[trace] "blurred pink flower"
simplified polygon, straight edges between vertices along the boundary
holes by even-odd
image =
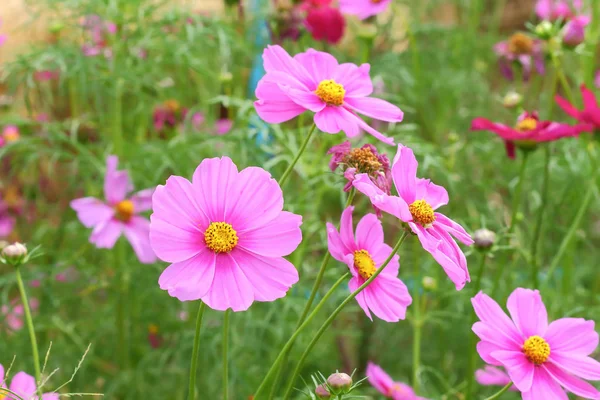
[[[2,313],[7,326],[11,331],[17,331],[23,328],[24,324],[24,307],[17,299],[11,301],[10,305],[3,305],[0,311]],[[33,314],[39,307],[39,301],[35,298],[31,298],[29,302],[30,309]]]
[[[160,288],[182,301],[201,300],[214,309],[240,311],[247,310],[254,301],[272,301],[285,296],[289,288],[298,281],[298,270],[284,258],[295,250],[302,239],[301,225],[303,217],[283,210],[283,194],[277,182],[263,168],[249,167],[240,172],[229,157],[203,159],[194,173],[192,182],[178,176],[171,176],[165,185],[158,186],[152,200],[153,206],[150,234],[152,246],[159,258],[172,264],[164,270],[159,279]]]
[[[303,7],[306,11],[305,26],[315,40],[325,41],[331,44],[336,44],[341,40],[345,32],[346,22],[340,10],[330,5],[331,1],[327,2],[320,2],[323,4],[315,4],[315,0],[304,0]]]
[[[392,0],[339,0],[341,13],[354,15],[363,20],[386,11],[392,2]]]
[[[151,209],[152,205],[152,195],[155,189],[146,189],[127,197],[133,189],[128,173],[124,171],[117,171],[118,160],[117,156],[108,156],[107,161],[107,166],[104,185],[105,202],[92,197],[81,198],[71,201],[71,206],[76,212],[81,223],[88,228],[94,228],[89,241],[99,248],[113,248],[116,242],[123,233],[134,250],[141,263],[152,263],[156,261],[156,257],[150,245],[149,234],[149,221],[138,214]]]
[[[398,145],[398,150],[392,166],[392,177],[399,196],[392,196],[385,193],[375,185],[367,174],[358,174],[353,183],[356,189],[369,197],[373,205],[385,212],[394,216],[408,225],[413,233],[417,235],[424,249],[429,252],[440,265],[455,285],[457,290],[461,290],[470,279],[466,258],[462,251],[453,238],[453,237],[469,247],[473,242],[471,236],[458,224],[444,215],[434,211],[439,207],[447,204],[449,200],[447,191],[442,187],[434,184],[428,179],[416,178],[418,163],[411,149],[402,145]]]
[[[353,292],[370,278],[392,253],[392,248],[384,242],[384,233],[381,223],[375,214],[367,214],[359,221],[354,234],[352,213],[355,207],[351,206],[343,210],[339,233],[332,223],[327,223],[328,245],[329,252],[334,259],[347,264],[352,276],[348,284],[349,290]],[[372,320],[371,311],[379,318],[387,322],[395,322],[405,319],[407,307],[412,303],[412,299],[405,284],[398,278],[399,266],[399,256],[395,255],[384,270],[362,291],[356,296],[356,300],[368,318]]]
[[[268,46],[263,53],[264,66],[267,73],[259,82],[256,91],[257,100],[254,105],[258,114],[267,123],[281,123],[296,117],[306,111],[315,112],[314,122],[321,131],[332,134],[344,131],[348,137],[356,137],[362,129],[387,144],[394,144],[393,139],[385,136],[368,125],[357,113],[363,114],[368,117],[391,122],[401,122],[404,114],[398,107],[378,98],[368,97],[374,89],[369,75],[370,65],[365,63],[359,67],[353,64],[339,64],[332,55],[311,49],[292,58],[281,46]]]
[[[558,105],[570,116],[576,119],[583,126],[582,130],[595,131],[600,131],[600,108],[593,92],[583,84],[580,88],[583,100],[584,109],[580,110],[578,109],[568,101],[562,97],[558,95],[555,98]]]
[[[536,13],[539,19],[553,21],[560,19],[566,21],[570,20],[583,12],[583,0],[538,0],[535,7]],[[587,17],[589,21],[589,17]]]
[[[533,66],[539,75],[543,75],[545,72],[543,42],[537,39],[533,39],[521,32],[517,32],[507,40],[497,43],[494,47],[494,51],[499,59],[499,64],[501,72],[506,79],[513,80],[514,76],[513,66],[518,65],[522,70],[522,76],[524,80],[529,80]]]
[[[599,337],[594,328],[594,321],[587,321],[582,318],[563,318],[549,324],[546,308],[538,291],[518,288],[508,297],[507,306],[511,319],[506,315],[501,308],[493,299],[481,292],[471,299],[476,313],[480,320],[474,324],[472,329],[481,340],[477,345],[477,349],[482,359],[490,365],[504,367],[517,389],[522,392],[523,400],[556,399],[567,399],[564,389],[586,399],[600,399],[600,392],[582,379],[600,380],[600,363],[589,356],[598,346]]]
[[[90,34],[91,41],[87,42],[82,45],[82,51],[85,56],[92,57],[102,54],[107,58],[112,58],[112,51],[109,47],[110,36],[114,35],[117,31],[117,25],[109,21],[104,21],[99,15],[88,15],[82,19],[81,24],[84,29]]]
[[[221,135],[227,134],[232,128],[233,126],[233,121],[227,118],[223,118],[218,120],[215,122],[215,130],[216,134]]]
[[[5,238],[9,236],[12,232],[14,228],[16,221],[14,217],[9,210],[9,206],[3,200],[1,192],[0,194],[0,238]]]
[[[191,119],[191,123],[193,127],[195,130],[199,130],[203,124],[205,120],[204,116],[201,112],[197,112],[192,115]]]
[[[301,28],[303,20],[302,5],[294,4],[287,1],[280,2],[279,0],[274,0],[274,4],[275,14],[273,18],[273,24],[271,32],[272,39],[274,43],[281,43],[285,40],[297,41],[301,35]]]
[[[14,125],[8,125],[3,128],[2,135],[1,135],[4,142],[4,144],[15,142],[19,140],[20,139],[20,135],[18,127]]]
[[[366,375],[369,383],[385,397],[395,400],[427,400],[427,399],[417,396],[414,391],[409,385],[399,382],[394,381],[379,365],[369,362],[367,366]]]
[[[8,37],[8,36],[4,34],[0,34],[0,46],[2,46],[6,41]],[[3,23],[2,19],[0,19],[0,27],[1,27]]]
[[[584,42],[585,38],[585,28],[589,23],[589,19],[578,17],[571,20],[564,26],[563,31],[563,35],[562,40],[566,45],[575,47]]]
[[[12,379],[9,387],[5,375],[4,367],[0,363],[0,387],[8,387],[9,390],[13,392],[21,398],[27,400],[38,399],[36,391],[37,391],[37,386],[34,377],[23,372],[18,372]],[[41,400],[59,400],[59,395],[55,393],[43,393]],[[7,399],[11,398],[9,394]]]
[[[594,85],[598,88],[600,88],[600,70],[598,70],[595,75]]]
[[[475,373],[475,378],[478,383],[485,386],[506,386],[511,380],[507,373],[503,370],[489,365],[485,365],[483,369],[478,369]],[[518,389],[514,385],[508,390],[517,391]]]
[[[38,81],[39,82],[44,82],[54,80],[58,80],[60,76],[60,72],[57,70],[44,70],[40,71],[36,71],[34,74],[34,80]]]

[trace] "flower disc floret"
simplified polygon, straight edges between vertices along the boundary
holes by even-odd
[[[206,230],[204,235],[204,239],[207,247],[217,253],[227,253],[233,250],[237,246],[239,238],[238,239],[237,232],[233,229],[232,225],[224,222],[212,222]]]
[[[322,80],[319,84],[315,92],[320,99],[329,105],[341,106],[344,102],[344,99],[346,92],[343,86],[333,80]]]

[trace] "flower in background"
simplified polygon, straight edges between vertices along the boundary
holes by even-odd
[[[376,215],[372,214],[365,215],[359,222],[354,233],[352,213],[355,207],[351,206],[343,210],[339,233],[332,223],[327,223],[328,245],[329,251],[334,259],[347,264],[352,276],[348,284],[349,290],[353,292],[370,278],[381,267],[392,252],[392,248],[384,242],[384,234],[382,226]],[[372,320],[371,311],[379,318],[387,322],[395,322],[405,319],[407,307],[412,303],[412,299],[405,284],[398,278],[399,266],[399,256],[395,255],[384,270],[362,291],[356,296],[356,300],[368,318]]]
[[[585,38],[585,27],[589,24],[590,20],[584,17],[580,17],[570,20],[564,27],[562,33],[562,39],[563,43],[569,46],[575,47],[584,42]]]
[[[576,119],[583,126],[582,130],[596,131],[600,131],[600,108],[593,92],[584,85],[581,85],[580,89],[582,95],[584,107],[581,111],[578,109],[568,101],[562,97],[558,95],[555,98],[558,105],[570,116]]]
[[[301,35],[301,29],[303,18],[301,6],[296,4],[289,0],[273,0],[274,4],[275,14],[272,19],[273,21],[273,25],[271,31],[271,36],[274,43],[281,43],[286,40],[297,41]]]
[[[7,238],[13,231],[16,222],[14,216],[10,213],[9,206],[3,199],[2,195],[0,193],[0,238]]]
[[[329,54],[311,49],[292,58],[281,46],[268,46],[263,53],[264,67],[267,73],[259,82],[256,91],[257,100],[254,105],[258,114],[266,123],[281,123],[296,117],[308,110],[315,113],[314,122],[321,131],[332,134],[344,131],[348,137],[356,137],[362,129],[387,144],[394,144],[393,139],[385,136],[368,125],[357,113],[376,119],[391,122],[402,122],[403,112],[397,107],[381,99],[368,97],[374,89],[369,75],[370,65],[338,64],[337,60]]]
[[[595,75],[594,85],[598,88],[600,88],[600,70],[598,70]]]
[[[490,131],[501,137],[504,141],[508,157],[514,160],[515,156],[515,147],[526,149],[533,149],[540,143],[558,140],[558,139],[577,136],[582,132],[588,130],[589,126],[585,125],[569,126],[571,125],[549,121],[540,121],[537,112],[525,112],[518,117],[516,126],[514,128],[498,123],[492,122],[484,118],[477,118],[472,121],[471,130],[475,131],[484,130]]]
[[[181,119],[185,117],[182,111],[183,111],[178,101],[174,99],[169,99],[164,102],[160,105],[156,107],[153,113],[153,121],[154,129],[158,132],[162,132],[165,128],[165,126],[170,127],[175,127],[179,123]]]
[[[489,365],[485,365],[483,369],[478,369],[475,373],[475,378],[478,383],[485,386],[506,386],[511,380],[507,373],[503,370]],[[517,391],[518,389],[514,385],[508,390]]]
[[[0,34],[0,46],[2,46],[6,41],[8,37],[8,36],[4,34]],[[0,27],[1,27],[3,23],[1,19],[0,20]]]
[[[408,385],[401,382],[397,382],[392,379],[379,365],[369,362],[367,366],[366,373],[367,378],[370,384],[384,396],[394,400],[427,400],[427,399],[417,396],[412,388]]]
[[[346,22],[342,14],[339,9],[331,6],[331,0],[305,0],[300,7],[306,11],[306,17],[304,22],[307,29],[315,40],[321,41],[325,41],[331,44],[337,44],[342,38],[345,32]]]
[[[37,396],[37,386],[34,377],[24,372],[19,372],[13,377],[9,387],[6,380],[4,367],[0,363],[0,387],[8,387],[9,390],[19,396],[20,398],[29,400],[34,399],[39,399]],[[55,393],[43,393],[41,400],[59,400],[59,395]]]
[[[40,71],[36,71],[34,74],[34,79],[38,82],[45,82],[54,80],[58,80],[60,76],[60,71],[58,70],[42,70]]]
[[[340,9],[342,13],[347,14],[354,15],[363,20],[373,16],[377,15],[386,11],[392,2],[392,0],[340,0]]]
[[[156,261],[156,257],[150,245],[149,234],[149,221],[138,213],[150,210],[152,206],[152,196],[154,189],[146,189],[129,196],[133,189],[128,173],[124,171],[117,171],[118,161],[117,156],[108,156],[104,187],[105,202],[92,197],[81,198],[71,201],[71,207],[75,210],[80,221],[86,228],[93,228],[89,241],[99,248],[113,248],[122,233],[130,243],[141,263],[152,263]]]
[[[226,134],[232,129],[233,125],[233,121],[227,118],[223,118],[218,120],[215,122],[215,133],[218,135],[224,135]]]
[[[102,54],[107,58],[112,57],[112,51],[109,47],[110,36],[116,34],[117,30],[117,25],[109,21],[104,21],[99,15],[88,15],[82,19],[81,24],[84,30],[86,30],[90,36],[90,42],[87,42],[82,45],[82,51],[85,56],[93,57]]]
[[[24,307],[17,299],[11,301],[10,305],[3,305],[0,310],[3,316],[3,320],[6,322],[6,326],[10,329],[8,330],[14,332],[22,329],[24,325]],[[31,298],[29,301],[30,311],[35,312],[39,307],[39,301],[35,298]]]
[[[203,159],[195,171],[191,182],[179,176],[171,176],[165,185],[158,186],[152,199],[153,209],[150,232],[152,246],[159,258],[172,264],[164,270],[159,279],[160,288],[182,301],[201,300],[213,309],[240,311],[247,310],[254,301],[272,301],[285,296],[289,288],[299,280],[298,271],[285,257],[293,252],[302,240],[301,216],[283,210],[283,194],[279,185],[266,170],[256,167],[248,167],[240,172],[229,157]]]
[[[514,76],[513,66],[516,64],[522,69],[522,75],[524,80],[528,80],[532,71],[532,64],[538,74],[543,75],[545,71],[544,61],[543,42],[533,38],[523,33],[517,32],[507,40],[497,43],[494,47],[494,51],[499,58],[499,64],[501,72],[506,79],[513,80]]]
[[[511,319],[507,316],[501,308],[493,299],[481,292],[471,299],[475,312],[480,320],[474,324],[472,329],[481,340],[477,345],[477,349],[482,359],[490,365],[504,367],[515,386],[521,392],[524,400],[553,399],[567,399],[564,389],[586,399],[597,399],[600,395],[599,391],[583,379],[600,380],[600,363],[589,356],[597,348],[599,337],[594,328],[594,321],[587,321],[582,318],[563,318],[549,324],[546,308],[538,291],[518,288],[508,297],[507,306]]]
[[[20,139],[20,135],[18,127],[14,125],[9,125],[5,126],[2,132],[2,138],[5,144],[6,143],[10,143],[18,141]]]
[[[428,179],[416,178],[418,163],[411,149],[400,144],[392,166],[392,177],[399,196],[392,196],[385,193],[373,183],[367,174],[358,174],[353,183],[356,189],[369,197],[374,206],[396,217],[406,224],[419,239],[424,249],[429,252],[440,265],[455,285],[457,290],[461,290],[470,279],[465,256],[453,238],[457,239],[469,247],[473,242],[471,236],[458,224],[444,215],[434,211],[439,207],[447,204],[449,200],[447,191],[442,187],[434,184]]]
[[[566,21],[582,16],[583,8],[583,0],[538,0],[535,7],[535,12],[540,20],[555,21],[559,19]],[[584,17],[587,18],[589,23],[589,17]]]
[[[154,324],[150,324],[148,327],[148,341],[151,347],[155,349],[161,347],[164,341],[164,338],[160,334],[158,325]]]

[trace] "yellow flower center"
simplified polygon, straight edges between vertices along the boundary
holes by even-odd
[[[518,131],[523,132],[527,132],[536,129],[538,123],[536,119],[528,117],[517,123],[516,128]]]
[[[371,0],[371,3],[378,4],[382,2],[384,0]]]
[[[531,54],[533,50],[534,42],[530,37],[523,33],[518,32],[511,36],[508,43],[508,49],[510,52],[518,55]]]
[[[178,101],[174,99],[169,99],[164,102],[164,106],[170,111],[174,113],[175,113],[180,110],[180,105]]]
[[[546,340],[538,336],[530,336],[525,342],[523,346],[523,352],[528,360],[533,363],[537,365],[543,364],[549,357],[551,352],[550,347]]]
[[[155,324],[150,324],[148,327],[148,331],[149,333],[154,335],[158,334],[159,331],[159,327]]]
[[[356,168],[359,173],[366,173],[372,175],[379,171],[382,167],[382,165],[377,158],[369,148],[355,148],[345,157],[344,162],[350,167]]]
[[[14,129],[9,129],[4,132],[3,136],[6,142],[10,143],[18,140],[20,135],[19,134],[18,130]]]
[[[427,228],[435,221],[435,217],[433,208],[427,201],[423,200],[417,200],[409,205],[409,210],[412,215],[414,222],[416,222]]]
[[[374,274],[377,269],[374,262],[367,250],[359,250],[354,252],[354,265],[357,270],[361,276],[365,279],[369,279]]]
[[[321,100],[325,102],[329,105],[341,106],[344,102],[345,90],[342,85],[337,83],[333,80],[325,80],[320,82],[317,89],[315,93]]]
[[[208,248],[212,250],[216,253],[226,253],[232,251],[236,246],[239,240],[236,232],[230,224],[223,222],[212,222],[205,232],[204,237],[205,242]]]
[[[116,218],[124,222],[128,222],[132,217],[134,213],[134,203],[130,200],[124,200],[120,202],[115,206]]]

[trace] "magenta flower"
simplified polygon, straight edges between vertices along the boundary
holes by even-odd
[[[543,75],[545,72],[544,59],[543,42],[539,40],[535,40],[522,33],[518,32],[511,36],[508,40],[497,43],[494,47],[494,51],[498,57],[498,61],[501,73],[509,80],[514,80],[514,75],[513,68],[515,64],[519,65],[522,69],[522,75],[524,80],[528,80],[534,66],[538,74]]]
[[[10,305],[3,305],[0,310],[3,316],[5,322],[10,331],[17,331],[22,329],[24,325],[24,306],[16,299],[12,301],[11,300]],[[31,298],[29,302],[30,309],[33,314],[39,307],[39,301],[35,298]]]
[[[573,19],[577,15],[583,12],[583,0],[538,0],[535,7],[535,10],[538,17],[543,20],[554,21],[560,19],[565,21]],[[589,20],[589,17],[585,17]]]
[[[25,400],[39,400],[37,393],[37,386],[34,377],[24,372],[18,372],[12,379],[8,389],[15,393],[21,398]],[[7,387],[7,384],[4,367],[0,363],[0,387]],[[59,395],[55,393],[46,393],[42,395],[41,400],[59,400]],[[9,394],[7,399],[11,398]],[[3,394],[2,397],[6,397]]]
[[[600,391],[580,378],[591,380],[600,380],[600,363],[588,356],[597,348],[599,337],[594,328],[594,321],[587,321],[581,318],[563,318],[548,324],[547,311],[538,291],[518,288],[508,297],[507,306],[511,319],[507,316],[493,299],[481,292],[471,300],[475,311],[480,320],[473,325],[473,331],[481,340],[477,345],[477,349],[482,359],[490,365],[504,367],[517,389],[522,392],[523,400],[556,399],[569,399],[562,388],[586,399],[599,399]]]
[[[573,105],[565,99],[557,95],[555,99],[558,105],[570,116],[576,119],[583,126],[581,127],[582,131],[600,131],[600,108],[593,92],[584,85],[581,85],[580,89],[582,95],[584,107],[582,110],[579,110]]]
[[[527,149],[532,149],[539,143],[547,142],[569,137],[575,137],[590,127],[583,125],[571,126],[567,124],[549,121],[540,121],[537,112],[525,112],[519,116],[515,128],[510,127],[499,123],[492,122],[484,118],[477,118],[472,121],[471,130],[475,131],[484,130],[490,131],[496,134],[504,140],[508,158],[515,159],[515,146]]]
[[[320,4],[315,4],[315,2],[305,1],[305,8],[307,11],[305,22],[305,26],[315,40],[321,41],[325,41],[331,44],[336,44],[341,40],[345,32],[346,22],[339,9],[331,6],[331,1]]]
[[[454,237],[466,245],[470,245],[474,242],[471,237],[461,226],[444,215],[434,211],[439,207],[447,204],[449,200],[448,194],[444,188],[434,184],[428,179],[416,178],[418,163],[411,149],[402,145],[398,145],[398,151],[395,157],[392,168],[392,177],[399,196],[394,196],[386,194],[373,183],[367,174],[358,174],[353,183],[356,189],[369,197],[374,206],[396,217],[409,226],[413,233],[417,235],[424,249],[429,252],[442,267],[455,285],[457,290],[461,290],[470,279],[465,256],[453,238]]]
[[[381,223],[374,214],[367,214],[359,221],[354,234],[352,214],[355,207],[350,206],[343,211],[339,233],[332,224],[327,223],[328,241],[328,249],[334,259],[347,264],[352,276],[348,284],[350,291],[354,291],[373,275],[381,266],[391,254],[392,248],[384,242],[384,233]],[[362,291],[356,296],[356,300],[367,316],[372,320],[371,311],[382,320],[389,322],[395,322],[405,319],[407,307],[412,303],[412,299],[405,284],[398,278],[399,264],[399,256],[395,255],[384,270]]]
[[[283,210],[283,194],[278,184],[269,173],[259,167],[249,167],[239,172],[230,157],[203,159],[194,174],[191,182],[179,176],[171,176],[165,185],[158,186],[153,197],[150,236],[153,248],[159,258],[172,264],[161,274],[159,281],[160,288],[182,301],[201,300],[214,309],[240,311],[247,310],[254,301],[273,301],[284,296],[289,288],[298,281],[298,270],[283,257],[292,253],[302,240],[301,225],[303,217]]]
[[[371,362],[369,362],[367,366],[366,375],[370,384],[383,395],[387,398],[395,400],[427,400],[427,399],[417,396],[409,385],[399,382],[395,382],[381,367]]]
[[[152,263],[156,262],[156,257],[150,245],[149,234],[149,221],[138,214],[150,210],[152,205],[151,200],[154,189],[146,189],[129,196],[133,188],[127,171],[117,171],[118,160],[117,156],[108,156],[107,161],[107,167],[104,184],[105,202],[92,197],[81,198],[71,201],[71,207],[75,210],[80,221],[86,228],[94,228],[89,241],[99,248],[112,248],[123,233],[132,246],[141,263]]]
[[[562,39],[563,43],[569,46],[575,47],[584,42],[585,38],[585,28],[590,23],[589,19],[578,17],[580,18],[575,18],[570,21],[564,26]]]
[[[482,369],[478,369],[475,373],[475,378],[478,383],[484,386],[506,386],[511,380],[507,373],[503,370],[489,365],[487,365]],[[516,387],[514,385],[508,390],[517,391]]]
[[[0,35],[0,46],[2,46],[6,41],[8,37],[7,35],[1,34]],[[1,27],[3,23],[1,19],[0,20],[0,27]]]
[[[315,112],[314,122],[321,131],[333,134],[344,131],[349,138],[359,135],[361,128],[386,144],[394,144],[393,139],[388,138],[365,123],[356,113],[363,114],[368,117],[390,122],[401,122],[404,114],[399,108],[381,99],[368,97],[374,89],[369,75],[370,65],[365,63],[359,67],[353,64],[339,64],[334,57],[329,54],[311,49],[292,58],[281,46],[269,46],[263,53],[264,66],[267,73],[259,82],[256,91],[257,100],[254,105],[259,116],[268,123],[281,123],[292,119],[308,110]]]
[[[342,13],[347,14],[354,15],[363,20],[373,16],[377,15],[386,11],[392,2],[392,0],[340,0],[340,9]]]
[[[16,222],[15,218],[11,215],[8,204],[4,202],[0,193],[0,238],[5,238],[9,236],[12,232],[14,228]]]
[[[594,84],[597,87],[595,88],[600,88],[600,70],[598,70],[595,75]]]

